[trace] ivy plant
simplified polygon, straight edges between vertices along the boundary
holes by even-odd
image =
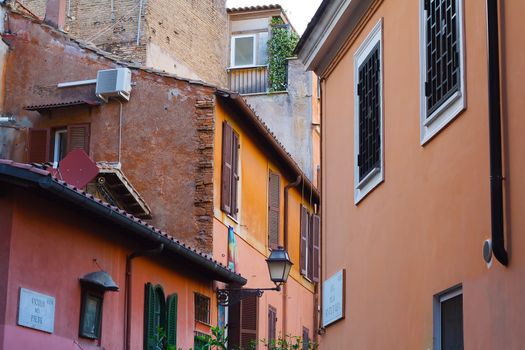
[[[271,37],[267,42],[269,60],[268,65],[268,73],[271,92],[280,91],[285,91],[287,88],[287,59],[291,57],[299,39],[298,35],[286,25],[285,25],[280,17],[274,17],[271,22]]]

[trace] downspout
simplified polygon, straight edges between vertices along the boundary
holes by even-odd
[[[487,0],[488,65],[489,124],[490,169],[491,213],[492,247],[492,251],[497,260],[504,266],[508,266],[508,255],[505,249],[504,236],[503,197],[502,183],[503,179],[502,172],[501,117],[500,78],[499,47],[498,0]]]
[[[302,176],[299,175],[295,182],[290,183],[285,186],[284,191],[284,228],[283,237],[284,249],[288,252],[288,191],[292,188],[298,186],[302,180]],[[283,310],[282,321],[283,319],[282,328],[282,333],[284,338],[286,335],[287,309],[287,286],[285,282],[282,289],[282,300]]]
[[[132,253],[126,257],[126,264],[125,287],[125,330],[124,332],[125,350],[130,350],[130,340],[131,336],[130,332],[131,324],[131,299],[132,293],[131,288],[132,266],[132,260],[137,257],[146,256],[154,256],[160,254],[164,248],[164,244],[161,243],[158,247],[150,250],[135,252]]]

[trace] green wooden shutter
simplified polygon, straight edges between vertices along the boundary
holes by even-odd
[[[167,331],[166,329],[167,337],[167,345],[176,347],[177,333],[177,318],[178,298],[178,294],[171,294],[167,300]]]
[[[155,323],[155,317],[154,313],[155,305],[155,293],[153,287],[149,282],[145,286],[145,291],[144,314],[144,349],[149,350],[155,350],[155,340],[156,336]]]

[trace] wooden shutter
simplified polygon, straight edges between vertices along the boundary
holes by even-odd
[[[75,124],[67,126],[67,151],[68,153],[73,150],[77,149],[81,149],[85,151],[89,156],[89,148],[90,128],[90,124]]]
[[[268,347],[273,349],[273,346],[275,346],[276,336],[277,310],[273,307],[269,305],[268,312]]]
[[[312,280],[313,278],[313,261],[314,263],[313,254],[313,224],[312,215],[308,214],[308,245],[307,247],[308,251],[307,255],[308,259],[307,264],[307,275],[308,279]]]
[[[244,349],[249,349],[252,343],[257,342],[257,330],[258,312],[258,297],[255,295],[251,295],[241,301],[241,307],[240,340],[240,347]]]
[[[167,345],[170,346],[176,347],[177,333],[177,323],[178,301],[178,294],[173,294],[168,297],[167,302],[167,327],[166,331],[167,341]]]
[[[223,122],[222,145],[222,167],[221,190],[221,210],[229,214],[231,213],[232,207],[231,199],[232,197],[232,180],[233,176],[232,165],[232,158],[233,130],[227,122]]]
[[[302,350],[309,350],[310,341],[309,336],[309,329],[305,327],[303,327],[302,338]]]
[[[240,345],[240,303],[236,303],[228,306],[228,325],[227,329],[228,349],[238,349]]]
[[[307,209],[303,206],[301,206],[300,223],[300,266],[302,275],[307,276],[307,260],[308,238],[308,234],[309,222]]]
[[[238,211],[238,193],[239,173],[238,169],[239,161],[239,136],[232,128],[232,177],[231,182],[232,180],[231,189],[231,211],[230,215],[236,218]]]
[[[50,129],[29,129],[28,152],[28,159],[29,163],[35,162],[38,163],[43,163],[49,161],[50,135]]]
[[[313,247],[313,271],[312,278],[314,282],[320,282],[320,217],[317,215],[313,215],[312,220],[312,225]]]
[[[144,350],[155,350],[155,339],[156,335],[155,324],[155,316],[154,312],[155,304],[155,292],[153,287],[149,282],[145,286],[144,316]]]
[[[268,203],[268,239],[269,247],[272,249],[276,248],[279,244],[279,230],[280,208],[280,176],[277,174],[270,171],[269,176]]]

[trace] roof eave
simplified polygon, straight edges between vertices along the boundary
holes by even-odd
[[[296,53],[308,70],[314,71],[318,76],[323,77],[327,69],[343,48],[346,41],[356,28],[360,22],[367,10],[376,0],[344,0],[330,1],[324,0],[320,7],[309,24],[303,36],[297,46]]]

